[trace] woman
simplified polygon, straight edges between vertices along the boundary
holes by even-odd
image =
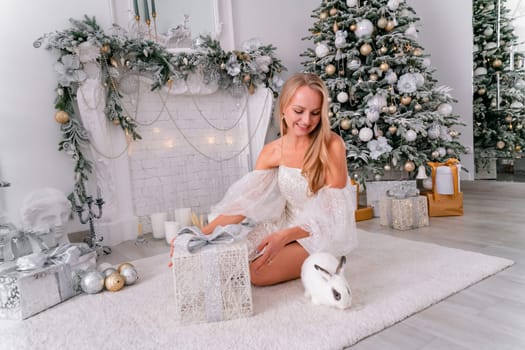
[[[261,255],[250,262],[251,282],[256,285],[270,285],[300,277],[302,264],[309,254],[319,251],[327,251],[337,256],[348,254],[357,243],[354,213],[355,207],[355,191],[348,181],[345,146],[343,140],[330,130],[328,115],[328,92],[322,80],[314,74],[294,74],[284,85],[280,96],[279,107],[281,137],[264,146],[257,160],[256,169],[232,185],[221,202],[212,208],[212,213],[221,214],[201,231],[210,234],[216,226],[238,223],[248,217],[258,224],[248,235],[251,255]]]

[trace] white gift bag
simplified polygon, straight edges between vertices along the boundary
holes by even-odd
[[[454,182],[452,172],[452,168],[448,166],[440,166],[436,168],[436,179],[435,177],[436,185],[435,183],[437,193],[442,194],[450,195],[454,194]],[[458,192],[461,192],[460,185],[460,179],[461,165],[457,163],[458,179]]]

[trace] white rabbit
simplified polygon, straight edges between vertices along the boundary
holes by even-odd
[[[346,262],[345,256],[341,256],[340,260],[328,253],[321,252],[312,254],[304,261],[301,271],[301,278],[305,291],[305,297],[311,299],[312,303],[316,305],[325,305],[341,309],[345,309],[351,306],[352,300],[352,294],[347,281],[343,274],[343,267]]]

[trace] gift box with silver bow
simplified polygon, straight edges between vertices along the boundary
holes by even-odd
[[[0,319],[22,320],[74,296],[80,292],[77,280],[80,273],[96,267],[96,253],[84,243],[80,244],[67,244],[45,252],[34,253],[0,265]]]
[[[380,224],[383,226],[388,226],[398,230],[407,230],[425,226],[429,226],[429,221],[427,199],[423,196],[419,196],[419,190],[403,185],[399,185],[391,189],[381,198],[379,203],[380,215]]]
[[[366,204],[373,207],[374,217],[380,216],[379,203],[381,199],[385,194],[388,191],[399,186],[404,186],[409,188],[416,189],[417,187],[416,180],[404,180],[396,181],[393,180],[389,181],[366,181]]]
[[[197,227],[187,227],[182,229],[173,243],[172,248],[171,266],[174,279],[175,299],[177,314],[175,315],[179,324],[187,324],[219,321],[251,316],[253,312],[247,245],[244,238],[247,228],[240,225],[228,225],[224,227],[218,226],[212,234],[208,235],[202,234]]]

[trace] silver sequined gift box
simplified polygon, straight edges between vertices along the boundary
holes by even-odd
[[[245,239],[229,244],[213,244],[205,246],[195,252],[191,253],[175,247],[171,260],[175,293],[176,315],[177,321],[181,324],[187,324],[219,321],[252,316],[253,312],[252,296],[250,280],[247,245]]]
[[[400,199],[384,196],[380,201],[379,205],[380,209],[380,224],[383,226],[388,226],[398,230],[407,230],[425,226],[429,226],[429,221],[427,201],[426,197],[420,196],[411,197]]]
[[[386,195],[388,191],[400,186],[403,186],[408,189],[416,189],[417,187],[416,180],[392,180],[388,181],[366,181],[366,204],[373,207],[374,217],[380,216],[379,203],[381,199]]]
[[[79,257],[75,263],[59,263],[34,269],[27,271],[17,271],[15,262],[6,263],[0,270],[0,319],[19,320],[25,319],[35,314],[45,310],[57,304],[78,294],[79,292],[75,279],[79,272],[94,268],[96,265],[96,251],[91,251]]]

